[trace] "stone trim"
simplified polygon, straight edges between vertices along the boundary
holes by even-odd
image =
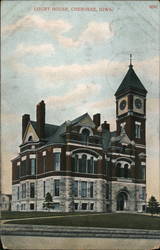
[[[86,149],[86,145],[74,143],[67,143],[67,145],[76,146],[85,147]],[[87,144],[87,148],[96,149],[98,149],[102,150],[102,147],[88,146]]]
[[[61,148],[53,148],[53,153],[61,153]]]

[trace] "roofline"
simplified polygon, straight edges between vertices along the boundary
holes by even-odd
[[[143,97],[147,97],[146,96],[148,92],[145,88],[145,90],[141,90],[136,88],[127,88],[124,90],[116,91],[114,95],[114,96],[118,97],[116,96],[123,96],[125,94],[130,93],[128,92],[133,92],[139,95],[142,95]]]

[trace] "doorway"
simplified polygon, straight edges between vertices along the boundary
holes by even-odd
[[[125,210],[127,206],[127,202],[128,198],[127,194],[123,192],[120,192],[117,197],[117,211],[121,211]]]

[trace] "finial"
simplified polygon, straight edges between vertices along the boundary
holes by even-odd
[[[132,68],[133,67],[132,62],[132,54],[130,54],[130,63],[129,67]]]

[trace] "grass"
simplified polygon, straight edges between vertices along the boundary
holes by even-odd
[[[27,220],[23,220],[17,221],[19,220],[10,221],[7,223],[18,224],[22,224],[43,225],[52,225],[67,226],[71,226],[92,227],[96,227],[111,228],[142,229],[156,230],[160,230],[160,217],[156,217],[143,215],[135,214],[124,214],[116,213],[114,214],[108,214],[86,215],[76,216],[75,214],[74,218],[70,216],[61,217],[57,218],[48,218]]]
[[[75,215],[75,213],[62,213],[61,211],[61,213],[55,212],[37,211],[29,212],[31,211],[27,212],[7,211],[2,211],[1,214],[1,220],[18,219],[24,218],[41,217],[59,216],[60,216],[64,215],[62,216],[73,215],[71,214]],[[77,214],[82,214],[80,213],[76,213]],[[87,213],[82,213],[85,214],[89,214]]]

